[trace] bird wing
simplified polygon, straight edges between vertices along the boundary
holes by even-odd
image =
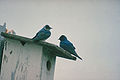
[[[34,39],[38,37],[38,36],[41,37],[39,36],[44,36],[45,34],[45,32],[43,31],[38,32],[35,36],[35,37],[32,38]]]
[[[75,50],[75,48],[71,42],[69,41],[62,41],[60,45],[60,46],[66,50],[71,51],[71,50]]]
[[[61,47],[67,51],[71,53],[75,56],[82,60],[82,58],[76,53],[74,45],[69,41],[68,40],[66,41],[61,42],[60,47]]]
[[[75,49],[74,45],[69,41],[67,43],[68,47],[69,46],[73,49]]]

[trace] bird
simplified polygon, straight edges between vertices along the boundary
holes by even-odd
[[[59,46],[70,53],[82,60],[81,56],[80,58],[79,56],[76,52],[75,49],[76,49],[73,44],[69,41],[65,35],[61,35],[58,40],[60,40],[60,42]]]
[[[36,35],[31,39],[35,42],[42,40],[45,40],[49,38],[51,35],[50,29],[52,29],[49,25],[45,25]]]

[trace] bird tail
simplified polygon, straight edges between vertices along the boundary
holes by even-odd
[[[83,60],[80,56],[76,56],[80,59]]]
[[[33,42],[38,42],[40,40],[37,40],[36,36],[32,38]]]
[[[76,54],[72,54],[74,55],[80,59],[80,60],[84,60],[78,55],[77,54],[75,51]]]

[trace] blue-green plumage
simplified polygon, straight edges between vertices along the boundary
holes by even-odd
[[[75,56],[82,60],[82,58],[78,56],[75,50],[75,48],[72,43],[68,40],[67,40],[66,36],[63,35],[59,38],[60,42],[60,47],[69,52]]]
[[[34,41],[45,40],[49,38],[51,35],[50,29],[53,29],[48,25],[46,25],[35,35],[36,36],[31,39]]]

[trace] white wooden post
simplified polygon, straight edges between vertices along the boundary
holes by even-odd
[[[4,37],[0,35],[0,71],[1,73],[1,66],[3,53],[4,43]],[[1,32],[6,32],[6,23],[2,24],[4,25],[0,25],[0,33],[1,35]]]
[[[6,40],[3,53],[2,65],[1,72],[1,80],[53,80],[54,78],[54,73],[56,58],[56,56],[63,57],[69,59],[75,60],[76,58],[72,56],[67,52],[56,46],[52,44],[45,42],[34,43],[31,39],[26,38],[14,35],[3,33],[3,36],[6,37]]]

